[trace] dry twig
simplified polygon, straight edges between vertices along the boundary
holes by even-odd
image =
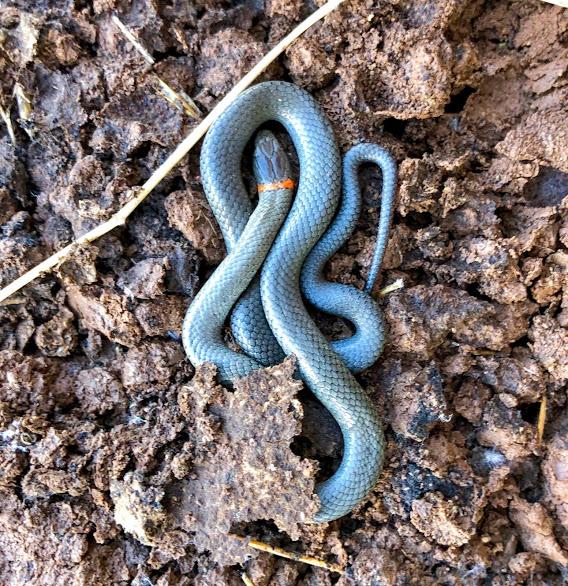
[[[253,582],[246,572],[242,572],[241,575],[242,580],[245,585],[248,586],[255,586]]]
[[[32,140],[33,138],[33,132],[29,126],[29,124],[32,114],[32,103],[30,99],[26,94],[21,84],[19,83],[15,83],[13,91],[13,95],[16,100],[20,122],[25,131]]]
[[[233,535],[241,541],[246,541],[249,546],[255,549],[281,557],[325,569],[332,572],[343,574],[343,569],[340,565],[329,563],[314,557],[308,556],[295,552],[291,552],[276,546],[272,546],[263,542],[253,539],[249,539],[241,536]]]
[[[568,0],[544,0],[549,3],[555,4],[561,7],[568,8]]]
[[[0,290],[0,302],[13,294],[32,281],[61,263],[79,246],[93,241],[125,223],[130,214],[140,205],[153,190],[186,155],[190,150],[203,136],[212,124],[235,99],[285,50],[304,32],[314,24],[339,6],[345,0],[330,0],[308,17],[274,47],[244,76],[197,126],[188,135],[137,191],[136,195],[108,220],[86,233],[33,268],[5,287]]]
[[[404,278],[399,278],[392,283],[386,286],[379,291],[378,294],[379,297],[383,297],[397,290],[404,288]]]
[[[541,401],[540,406],[537,423],[537,438],[539,446],[542,442],[544,434],[544,430],[546,421],[547,409],[547,399],[546,394],[544,394]]]
[[[6,125],[9,136],[11,141],[14,146],[16,145],[16,138],[13,127],[10,115],[10,108],[4,108],[0,105],[0,117]]]
[[[177,92],[157,75],[154,73],[157,84],[157,91],[178,110],[197,120],[201,119],[202,115],[198,107],[192,99],[184,92]],[[116,26],[133,45],[149,65],[154,66],[156,62],[154,59],[136,37],[116,15],[112,15],[112,19]]]
[[[116,15],[112,15],[112,20],[117,27],[132,44],[135,48],[142,56],[149,65],[155,65],[155,60],[145,48],[138,40],[136,37]]]

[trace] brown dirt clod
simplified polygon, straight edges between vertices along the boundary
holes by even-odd
[[[201,286],[225,256],[223,241],[200,184],[198,145],[121,226],[91,244],[75,248],[65,263],[37,279],[0,308],[0,583],[7,585],[239,586],[243,570],[257,586],[560,585],[568,580],[568,438],[566,421],[568,369],[568,10],[544,1],[348,0],[294,43],[261,79],[289,79],[309,91],[329,117],[341,151],[366,140],[388,148],[399,164],[399,189],[383,271],[374,291],[385,318],[386,346],[377,364],[358,376],[383,418],[386,439],[385,466],[375,490],[351,515],[321,527],[308,523],[318,505],[313,486],[333,473],[341,458],[343,438],[334,421],[297,379],[293,359],[235,382],[231,390],[217,384],[214,366],[191,367],[179,341],[183,314]],[[159,93],[155,75],[194,99],[204,115],[269,48],[324,0],[211,1],[97,0],[91,3],[7,0],[0,11],[0,106],[14,133],[0,116],[0,277],[2,287],[116,212],[198,122]],[[372,259],[381,195],[381,174],[371,165],[360,170],[364,209],[353,236],[326,267],[329,279],[362,288]],[[345,568],[343,575],[248,548],[248,538]],[[156,61],[151,67],[117,28],[112,15],[118,16]],[[327,335],[349,335],[349,325],[324,314],[313,315]],[[542,401],[547,400],[542,442],[536,435]],[[382,296],[378,292],[401,279],[405,285]]]

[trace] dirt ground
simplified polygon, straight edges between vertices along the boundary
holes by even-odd
[[[313,484],[330,473],[341,455],[341,440],[334,422],[293,377],[294,361],[252,375],[230,391],[216,385],[214,368],[192,369],[178,340],[184,309],[225,252],[200,185],[197,147],[121,228],[80,250],[57,271],[34,282],[0,310],[0,583],[4,585],[240,585],[244,569],[255,585],[556,585],[568,578],[568,116],[568,11],[540,1],[351,0],[307,33],[267,72],[265,79],[288,79],[309,90],[329,115],[342,149],[367,139],[389,147],[400,165],[399,197],[385,267],[375,292],[402,277],[405,287],[380,298],[389,328],[387,348],[376,366],[359,376],[384,418],[388,445],[382,480],[366,503],[347,517],[322,527],[304,523],[317,508]],[[115,212],[197,122],[174,107],[157,91],[156,75],[193,98],[205,114],[271,46],[317,6],[312,0],[179,0],[7,1],[0,10],[0,104],[12,119],[14,137],[0,125],[0,285],[4,285]],[[329,265],[329,278],[362,286],[371,257],[380,196],[380,175],[367,168],[362,174],[366,208],[354,238]],[[253,538],[346,567],[343,575],[258,552],[233,535]],[[110,19],[115,12],[157,61],[149,67]],[[538,416],[545,412],[544,438],[538,441]],[[340,329],[326,319],[328,332]]]

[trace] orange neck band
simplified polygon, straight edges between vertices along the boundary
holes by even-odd
[[[284,189],[294,189],[294,181],[291,179],[285,179],[285,180],[277,182],[272,183],[260,184],[257,185],[258,192],[261,193],[266,191]]]

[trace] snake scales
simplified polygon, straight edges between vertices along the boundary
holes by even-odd
[[[183,322],[183,344],[192,363],[215,362],[222,381],[232,381],[264,365],[275,364],[286,355],[296,355],[300,377],[339,423],[344,439],[344,454],[337,472],[315,488],[321,504],[314,521],[321,522],[337,519],[352,510],[374,487],[382,465],[384,440],[379,418],[370,399],[352,374],[370,366],[381,355],[384,339],[381,311],[369,294],[381,265],[390,226],[396,181],[396,166],[388,153],[376,145],[364,144],[352,148],[344,158],[342,171],[341,159],[329,122],[310,95],[291,83],[266,81],[245,91],[210,128],[202,146],[201,167],[203,186],[226,243],[228,254],[194,299]],[[356,172],[363,162],[373,162],[382,168],[383,187],[377,243],[365,291],[324,280],[323,266],[351,235],[360,211],[360,195]],[[253,171],[260,188],[258,203],[255,208],[242,181],[241,164],[244,148],[261,125],[270,120],[282,124],[292,139],[300,165],[300,175],[295,198],[291,186],[289,161],[272,133],[261,131],[256,137]],[[352,322],[355,332],[351,338],[330,342],[319,330],[306,308],[304,299],[319,309]],[[231,327],[243,353],[230,350],[223,341],[223,326],[231,313]]]

